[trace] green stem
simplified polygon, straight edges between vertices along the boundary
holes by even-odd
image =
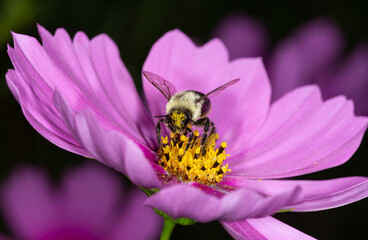
[[[169,240],[171,236],[173,230],[176,224],[176,223],[171,220],[167,218],[164,218],[164,223],[163,228],[161,234],[160,240]]]

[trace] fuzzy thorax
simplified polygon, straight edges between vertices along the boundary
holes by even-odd
[[[197,99],[201,97],[197,92],[191,91],[182,91],[184,92],[179,92],[172,96],[168,103],[166,105],[166,114],[170,114],[173,109],[186,109],[190,112],[191,116],[191,119],[195,121],[200,118],[201,114],[201,110],[203,102],[202,101],[196,102]]]
[[[187,182],[192,181],[208,185],[213,185],[221,181],[224,175],[231,171],[228,167],[228,163],[223,167],[223,162],[229,155],[225,153],[226,143],[221,143],[220,149],[215,149],[216,141],[218,138],[218,134],[214,134],[210,135],[206,145],[201,147],[201,139],[197,130],[194,130],[194,137],[192,141],[188,137],[183,134],[177,134],[171,133],[171,138],[166,137],[162,139],[162,144],[159,151],[158,156],[159,157],[158,162],[168,173],[176,176],[180,181]]]

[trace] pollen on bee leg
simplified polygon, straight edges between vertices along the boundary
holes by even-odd
[[[228,164],[223,165],[223,163],[229,155],[225,153],[226,143],[222,142],[219,148],[216,150],[216,142],[219,137],[217,133],[210,134],[205,145],[201,145],[201,140],[202,138],[197,130],[193,130],[193,139],[183,134],[170,133],[170,140],[166,137],[162,139],[163,144],[159,150],[158,155],[158,162],[169,174],[176,175],[178,180],[186,182],[193,181],[208,185],[213,185],[221,181],[224,176],[231,171],[228,167]],[[203,154],[203,149],[205,150],[206,154]]]

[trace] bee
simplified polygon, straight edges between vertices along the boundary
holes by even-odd
[[[206,94],[193,90],[188,90],[177,92],[175,86],[169,81],[156,74],[146,71],[142,71],[145,78],[163,94],[168,101],[166,105],[166,115],[154,116],[157,118],[162,118],[157,122],[156,129],[157,137],[159,145],[161,144],[161,124],[165,123],[168,128],[174,133],[178,135],[190,133],[189,138],[189,143],[193,138],[193,132],[189,126],[190,124],[199,127],[203,128],[203,133],[201,143],[203,147],[206,143],[208,136],[216,132],[215,124],[206,116],[210,112],[211,106],[210,97],[214,97],[228,87],[237,83],[240,79],[234,79],[213,90]]]

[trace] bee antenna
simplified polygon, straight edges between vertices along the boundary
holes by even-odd
[[[168,116],[166,115],[161,115],[157,116],[154,116],[154,118],[160,118]]]

